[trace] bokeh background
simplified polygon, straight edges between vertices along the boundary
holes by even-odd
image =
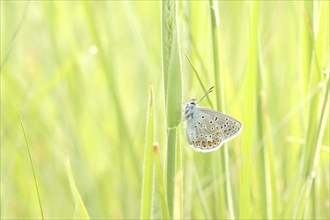
[[[71,189],[66,168],[66,161],[70,160],[72,173],[78,190],[90,218],[139,218],[141,211],[141,195],[146,128],[150,84],[154,93],[155,139],[159,144],[161,163],[166,164],[166,132],[161,47],[161,1],[1,1],[1,219],[41,218],[37,193],[26,144],[17,111],[22,118],[35,170],[43,210],[46,219],[73,218],[78,209]],[[219,177],[214,171],[214,158],[220,158],[224,148],[212,153],[199,153],[190,148],[184,138],[184,126],[181,126],[183,189],[183,218],[190,218],[271,218],[293,218],[302,210],[303,218],[330,219],[329,130],[329,101],[328,97],[329,59],[329,1],[259,1],[257,11],[251,10],[252,1],[223,1],[218,4],[217,11],[220,21],[220,62],[224,93],[225,112],[241,121],[244,127],[242,133],[226,145],[229,153],[229,172]],[[214,81],[209,1],[178,1],[177,17],[182,70],[183,102],[193,98],[200,98],[204,92],[185,55],[190,58],[202,81],[208,87],[215,85]],[[262,88],[256,88],[256,95],[262,97],[262,112],[255,108],[252,115],[247,115],[246,107],[258,98],[247,96],[250,79],[248,69],[250,58],[251,17],[257,13],[258,59],[260,74],[253,80],[262,82]],[[224,188],[230,177],[233,210],[229,209],[225,199],[218,204],[217,190]],[[155,184],[152,216],[159,219],[162,215],[158,200],[159,195]],[[315,169],[305,176],[303,171],[308,157],[316,163]],[[249,131],[253,144],[244,150],[243,135]],[[264,186],[272,191],[266,205],[262,199]],[[307,143],[309,131],[314,131],[313,142]],[[209,97],[214,106],[216,94],[211,93]],[[242,205],[248,208],[246,214],[242,215]],[[211,107],[205,98],[201,105]],[[259,159],[266,151],[266,162]],[[263,184],[260,180],[265,177],[269,181]],[[264,170],[259,168],[266,164],[270,166]]]

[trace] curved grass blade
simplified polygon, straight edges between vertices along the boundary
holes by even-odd
[[[153,148],[154,132],[154,126],[153,105],[152,92],[152,88],[150,88],[149,107],[147,115],[147,130],[145,146],[144,153],[144,157],[143,178],[142,182],[141,215],[141,219],[149,219],[151,218],[152,208],[153,190],[154,162]]]
[[[71,189],[75,204],[75,209],[76,207],[74,218],[77,219],[90,219],[89,215],[86,209],[82,199],[75,183],[75,181],[72,172],[69,157],[67,157],[66,160],[66,168],[67,174]]]
[[[159,152],[159,148],[158,143],[154,143],[154,148],[153,146],[155,159],[157,178],[159,195],[162,214],[163,219],[169,219],[169,212],[166,193],[165,188],[163,182],[163,178],[160,160]]]
[[[40,208],[40,212],[42,219],[46,219],[44,217],[43,210],[42,206],[41,201],[39,190],[39,188],[35,172],[35,170],[31,154],[28,141],[27,138],[23,123],[17,108],[18,107],[14,106],[20,121],[21,126],[23,133],[26,145],[29,157],[30,163],[32,169],[34,180],[35,185],[38,199],[39,207]]]

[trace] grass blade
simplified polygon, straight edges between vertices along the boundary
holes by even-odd
[[[176,174],[175,179],[174,198],[173,217],[175,219],[183,219],[183,177],[182,160],[182,156],[180,139],[180,129],[177,129],[177,134],[176,153]]]
[[[242,136],[242,143],[241,150],[242,160],[248,159],[253,149],[254,139],[255,123],[256,113],[256,86],[257,76],[259,64],[258,65],[257,32],[258,15],[259,2],[250,2],[250,20],[249,45],[248,52],[249,54],[248,59],[247,70],[245,78],[245,87],[244,108],[243,112],[244,130]],[[252,169],[252,163],[245,163],[242,167],[240,171],[239,194],[239,219],[247,218],[251,218],[253,207],[251,207],[251,186],[252,181],[251,177]]]
[[[177,25],[177,5],[176,1],[166,0],[162,2],[162,56],[163,72],[165,96],[166,115],[167,127],[167,149],[166,172],[166,181],[168,205],[170,215],[174,214],[173,213],[174,183],[176,170],[175,169],[177,134],[178,125],[181,121],[182,85],[180,56],[179,49]]]
[[[161,208],[162,212],[162,215],[163,219],[169,219],[169,212],[167,200],[165,190],[162,172],[160,159],[159,152],[159,147],[157,143],[155,143],[154,146],[154,154],[156,167],[157,179],[158,185],[158,189],[160,196],[159,195]]]
[[[220,50],[219,46],[220,46],[219,24],[220,20],[218,12],[218,2],[211,0],[209,2],[211,21],[212,27],[211,29],[213,53],[214,76],[216,96],[217,106],[217,110],[221,111],[225,111],[224,100],[224,91],[222,75],[220,67]],[[229,173],[229,157],[228,148],[224,146],[222,153],[220,150],[220,155],[222,163],[222,171],[225,175],[225,194],[228,211],[231,219],[235,219],[235,216],[233,204],[231,184],[231,179]],[[216,173],[221,176],[222,175],[220,171],[219,167],[217,167]],[[224,195],[218,195],[218,198],[222,198]],[[219,157],[215,157],[214,160],[219,160]],[[220,192],[217,187],[217,195]]]
[[[67,174],[71,189],[75,204],[76,209],[75,212],[75,219],[90,219],[89,215],[86,209],[80,194],[75,183],[74,177],[73,176],[69,158],[68,156],[66,159],[66,168]]]
[[[154,138],[154,124],[153,107],[152,88],[150,88],[149,107],[147,115],[147,127],[146,132],[147,130],[146,139],[144,153],[144,162],[143,173],[142,188],[141,211],[141,219],[150,219],[151,217],[152,210],[153,188],[154,165],[154,161],[153,148],[152,149]]]
[[[39,188],[35,172],[35,170],[31,154],[29,145],[26,134],[22,120],[18,111],[17,107],[15,106],[16,111],[20,121],[21,126],[25,141],[29,157],[30,163],[32,170],[34,181],[36,189],[38,200],[40,210],[41,218],[45,220],[42,206],[41,201],[39,190]]]

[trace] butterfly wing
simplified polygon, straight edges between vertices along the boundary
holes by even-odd
[[[195,112],[194,116],[198,116],[197,117],[193,117],[188,120],[187,119],[186,136],[187,140],[189,144],[193,146],[196,151],[203,151],[201,152],[210,151],[214,148],[219,144],[221,143],[221,140],[220,133],[218,133],[219,137],[215,138],[214,136],[215,134],[212,135],[211,130],[203,125],[203,120],[199,120],[198,117],[199,113]]]
[[[223,113],[219,112],[206,108],[198,108],[199,112],[200,111],[204,114],[210,116],[211,119],[210,119],[209,123],[212,124],[212,123],[216,125],[217,130],[220,130],[224,137],[223,142],[229,141],[230,140],[237,136],[241,131],[243,126],[242,125],[239,121],[232,117]]]
[[[186,136],[189,144],[194,146],[194,150],[205,152],[213,151],[221,147],[222,144],[238,135],[242,128],[242,124],[237,120],[225,114],[206,108],[202,108],[196,107],[192,116],[187,122]]]

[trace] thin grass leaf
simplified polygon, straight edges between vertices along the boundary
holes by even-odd
[[[141,215],[141,219],[150,219],[152,211],[153,189],[154,169],[154,156],[153,152],[154,132],[154,126],[153,105],[153,101],[152,88],[150,88],[149,106],[147,116],[146,143],[145,141],[144,158],[143,177],[142,184]]]
[[[219,25],[220,21],[218,7],[218,1],[209,0],[209,4],[212,28],[211,29],[213,56],[214,74],[214,78],[215,84],[217,111],[225,111],[224,98],[224,94],[223,79],[220,66],[221,62],[220,51],[220,29]],[[233,203],[231,184],[231,179],[229,173],[229,156],[228,149],[225,144],[222,153],[220,150],[220,157],[216,157],[213,159],[218,160],[221,158],[222,164],[221,169],[224,174],[225,181],[224,186],[225,184],[225,191],[224,189],[226,201],[230,219],[235,219],[235,215]],[[220,176],[222,175],[219,167],[217,167],[216,173]],[[218,198],[222,198],[224,195],[219,194],[221,192],[217,189]]]
[[[261,147],[258,153],[256,162],[259,175],[258,181],[259,180],[260,201],[261,216],[262,218],[273,219],[273,204],[272,206],[273,198],[272,200],[273,194],[272,187],[274,179],[271,178],[270,162],[269,153],[271,145],[271,142],[268,137],[266,144]],[[258,76],[259,80],[256,80],[256,85],[258,93],[257,102],[257,136],[257,140],[263,140],[264,136],[266,136],[267,129],[265,128],[269,127],[267,123],[269,122],[267,117],[268,111],[266,108],[266,101],[265,89],[266,85],[264,85],[265,79],[263,72],[263,64],[260,57],[259,45],[260,43],[258,38],[258,62],[260,69],[258,72]]]
[[[1,62],[0,67],[0,77],[2,73],[2,70],[5,64],[9,57],[14,46],[14,43],[18,35],[18,34],[22,27],[23,23],[25,20],[29,3],[30,3],[30,1],[26,1],[24,8],[23,14],[18,25],[15,30],[12,36],[7,50],[4,56],[2,54],[1,57],[2,59],[0,61]]]
[[[319,161],[319,154],[321,149],[323,136],[329,113],[329,104],[330,82],[330,76],[328,76],[327,85],[324,98],[320,117],[320,121],[321,123],[317,126],[316,133],[314,133],[318,135],[314,138],[316,149],[313,156],[312,161],[309,168],[310,172],[306,181],[305,181],[299,203],[297,205],[296,211],[294,217],[296,219],[301,219],[303,218],[306,211],[306,208],[308,200],[310,196],[313,184],[315,184],[315,179],[317,166]],[[314,209],[313,211],[314,215],[316,212]]]
[[[170,128],[168,129],[167,148],[166,169],[166,177],[167,197],[170,216],[172,216],[173,212],[174,188],[175,172],[176,172],[175,167],[176,169],[175,161],[176,155],[176,140],[177,128]]]
[[[249,27],[250,25],[249,40],[248,57],[247,70],[246,75],[244,81],[244,91],[245,91],[243,115],[244,126],[244,130],[242,136],[242,143],[241,150],[242,160],[245,160],[250,157],[250,154],[253,150],[254,138],[255,125],[256,111],[256,81],[258,80],[257,76],[259,64],[258,63],[258,48],[257,50],[258,43],[257,39],[258,29],[257,31],[258,23],[258,14],[259,2],[256,1],[252,2],[251,1],[249,6],[250,10]],[[251,174],[253,169],[251,163],[245,163],[242,167],[240,171],[239,192],[239,219],[247,218],[251,218],[252,212],[254,208],[251,204],[251,187],[252,179]]]
[[[329,17],[329,2],[320,2],[320,10],[318,30],[316,37],[315,44],[314,53],[312,57],[312,64],[309,79],[310,77],[310,84],[309,86],[310,90],[316,86],[320,82],[322,74],[322,67],[325,66],[324,59],[325,54],[329,60],[329,54],[326,54],[325,40],[330,38],[328,31]],[[311,170],[310,170],[316,149],[316,145],[314,144],[315,138],[318,135],[315,128],[320,122],[318,120],[318,116],[320,105],[321,91],[311,99],[311,103],[310,107],[308,127],[306,135],[307,136],[306,143],[306,150],[304,160],[303,175],[308,176]]]
[[[155,143],[154,146],[154,154],[156,167],[157,181],[158,185],[158,189],[160,196],[159,196],[163,219],[169,219],[169,211],[168,207],[166,191],[163,182],[163,177],[162,172],[160,159],[159,152],[159,148],[158,143]]]
[[[308,126],[306,132],[306,141],[304,147],[304,154],[301,159],[302,169],[302,177],[299,175],[298,184],[298,188],[303,188],[300,192],[293,217],[298,218],[303,218],[306,211],[307,203],[310,196],[311,190],[314,182],[316,167],[318,160],[322,137],[324,130],[324,121],[328,114],[324,115],[324,110],[326,109],[329,92],[329,75],[328,75],[326,92],[325,98],[322,106],[321,115],[319,115],[321,104],[321,92],[317,93],[311,100],[310,105]],[[311,89],[321,82],[322,67],[329,65],[328,61],[329,57],[327,50],[328,45],[326,39],[329,39],[329,2],[320,2],[320,6],[319,13],[315,16],[319,16],[318,22],[319,20],[316,36],[314,47],[314,52],[312,56],[310,75],[309,77],[310,81],[309,88]],[[315,207],[315,200],[311,199],[313,208],[312,213],[316,214]]]
[[[36,177],[35,170],[29,145],[25,130],[22,119],[21,118],[18,110],[16,106],[14,106],[20,121],[21,126],[24,137],[24,138],[28,153],[31,167],[33,175],[35,185],[36,189],[39,206],[40,210],[41,218],[45,220],[42,206],[41,201],[39,190],[38,182]]]
[[[181,142],[180,133],[180,129],[177,129],[177,134],[176,153],[176,173],[175,180],[174,197],[173,218],[176,219],[183,219],[183,176],[182,161]]]
[[[167,197],[170,216],[172,216],[173,212],[174,186],[175,173],[176,147],[177,130],[181,119],[182,88],[181,67],[178,38],[177,23],[177,1],[167,0],[162,2],[162,59],[165,96],[166,119],[167,125],[167,149],[166,172],[166,179],[165,179],[167,190]]]
[[[75,183],[74,177],[73,176],[69,158],[67,155],[66,162],[66,166],[67,176],[69,181],[72,194],[75,204],[75,216],[74,214],[75,219],[90,219],[89,215],[81,197],[81,196]]]
[[[195,181],[197,185],[197,188],[199,199],[198,203],[199,202],[202,209],[204,213],[205,217],[205,219],[212,219],[212,217],[211,212],[207,203],[207,201],[205,197],[205,192],[204,194],[203,190],[200,178],[199,178],[195,168],[193,171],[194,182]]]

